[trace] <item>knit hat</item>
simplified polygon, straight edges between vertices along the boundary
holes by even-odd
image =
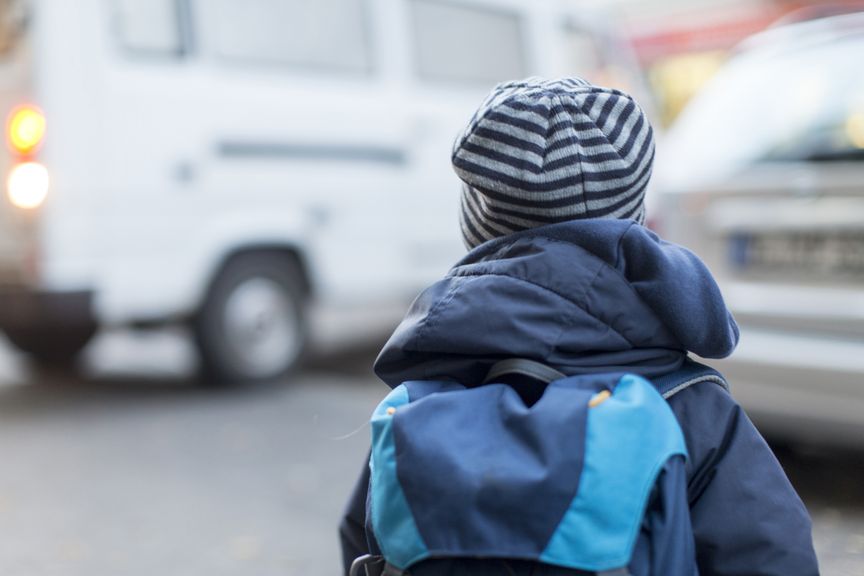
[[[644,194],[651,172],[654,154],[653,131],[644,113],[630,96],[617,90],[594,86],[579,78],[551,80],[531,78],[496,85],[454,144],[452,163],[463,184],[461,203],[461,226],[465,244],[471,249],[488,240],[517,231],[562,221],[591,218],[632,219],[642,224],[645,216]]]

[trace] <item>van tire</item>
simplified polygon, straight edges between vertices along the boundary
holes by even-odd
[[[296,367],[303,355],[307,339],[306,302],[302,272],[295,259],[287,254],[269,251],[243,254],[231,258],[213,280],[203,303],[192,322],[194,338],[201,360],[204,384],[251,384],[274,381],[285,377]]]
[[[22,352],[28,355],[36,364],[50,368],[73,366],[80,352],[85,348],[97,331],[96,323],[70,326],[52,325],[8,326],[3,329],[9,341]]]

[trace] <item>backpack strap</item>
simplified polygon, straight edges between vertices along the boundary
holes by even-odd
[[[717,370],[693,360],[687,357],[679,370],[662,376],[651,379],[665,400],[692,386],[704,382],[712,382],[720,386],[728,392],[730,387],[722,374]]]
[[[518,375],[523,376],[548,384],[556,380],[568,377],[559,371],[547,365],[532,360],[521,358],[511,358],[497,362],[491,366],[487,374],[482,383],[485,384],[492,382],[503,376],[510,375]]]
[[[658,377],[650,379],[659,390],[664,399],[668,399],[693,385],[704,382],[712,382],[720,386],[728,392],[730,387],[722,374],[718,371],[708,366],[695,361],[688,357],[677,371]],[[566,378],[566,375],[546,364],[523,358],[512,358],[498,361],[492,365],[483,381],[484,385],[504,376],[513,375],[522,376],[548,384],[556,380]]]
[[[367,554],[356,558],[352,563],[349,572],[349,576],[379,576],[383,570],[385,562],[383,556]]]
[[[383,556],[366,554],[355,559],[352,564],[349,571],[349,576],[410,576],[409,572],[400,569],[387,562]]]

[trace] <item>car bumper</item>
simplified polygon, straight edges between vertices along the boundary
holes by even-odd
[[[45,325],[85,325],[94,323],[93,308],[93,293],[89,291],[73,291],[59,292],[37,291],[15,287],[0,288],[0,328]]]

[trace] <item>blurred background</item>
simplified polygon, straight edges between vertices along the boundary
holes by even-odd
[[[533,75],[576,75],[633,93],[651,117],[659,138],[655,174],[648,194],[650,226],[664,237],[692,248],[714,271],[743,331],[735,356],[720,363],[735,395],[770,441],[814,517],[817,548],[826,575],[864,575],[864,73],[864,1],[742,0],[119,0],[0,0],[0,108],[6,119],[0,166],[6,178],[0,204],[0,573],[5,575],[182,574],[338,574],[337,521],[369,445],[366,419],[387,389],[371,374],[371,361],[412,298],[464,254],[458,229],[458,182],[448,163],[451,142],[490,88],[499,81]]]

